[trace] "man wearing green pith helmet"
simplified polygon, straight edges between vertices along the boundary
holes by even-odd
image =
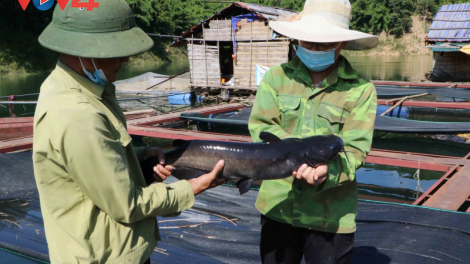
[[[300,263],[303,257],[307,264],[345,264],[350,262],[356,227],[356,219],[358,204],[358,190],[355,176],[357,169],[363,165],[372,142],[377,100],[374,86],[351,67],[346,58],[340,55],[341,49],[364,50],[375,47],[378,42],[378,37],[348,29],[351,16],[351,6],[348,0],[307,0],[302,13],[276,21],[271,21],[270,26],[275,31],[290,38],[298,40],[297,57],[288,63],[273,67],[265,75],[260,84],[249,122],[249,129],[254,141],[260,141],[259,134],[264,131],[272,133],[283,139],[293,137],[301,138],[319,135],[335,134],[342,138],[351,164],[350,166],[344,152],[328,163],[315,168],[304,165],[289,178],[263,182],[258,195],[256,206],[262,215],[262,225],[260,250],[262,262],[266,264],[283,263]]]
[[[150,263],[150,257],[160,237],[155,216],[174,215],[194,205],[194,195],[223,183],[215,177],[224,165],[220,160],[212,172],[196,179],[168,184],[158,183],[147,186],[138,162],[150,156],[158,156],[161,163],[154,168],[154,181],[161,182],[171,174],[172,166],[164,166],[164,152],[155,148],[133,148],[130,137],[126,130],[126,120],[116,100],[114,82],[121,67],[132,56],[149,50],[154,42],[136,25],[133,13],[125,0],[99,1],[99,6],[91,11],[81,8],[71,8],[71,0],[63,11],[57,4],[51,23],[39,37],[39,42],[45,47],[61,53],[56,68],[42,85],[34,120],[33,162],[51,263]]]

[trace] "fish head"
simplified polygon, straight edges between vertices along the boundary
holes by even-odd
[[[338,155],[339,152],[344,151],[344,145],[343,141],[340,137],[333,135],[326,136],[316,136],[303,139],[304,142],[307,149],[305,155],[307,164],[313,167],[319,164],[324,164],[328,162]]]

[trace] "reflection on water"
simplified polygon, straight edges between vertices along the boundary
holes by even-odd
[[[410,168],[406,168],[367,163],[361,168],[356,173],[359,191],[359,199],[377,200],[393,202],[401,202],[410,203],[414,202],[417,197],[417,181],[413,176],[417,170]],[[427,190],[439,179],[444,175],[444,172],[429,171],[425,170],[420,170],[420,181],[421,193]]]
[[[409,56],[385,56],[378,55],[374,56],[347,56],[347,58],[351,64],[356,70],[367,78],[371,80],[407,81],[416,82],[424,79],[425,74],[432,70],[433,61],[432,60],[432,56],[428,55],[423,56],[419,55]]]
[[[4,101],[8,100],[6,96],[14,95],[18,95],[39,93],[40,87],[49,74],[50,73],[42,73],[40,74],[34,74],[22,76],[6,76],[0,77],[0,101]],[[153,72],[165,75],[175,75],[188,69],[189,67],[188,63],[183,61],[180,61],[172,63],[161,63],[157,64],[151,63],[124,66],[118,76],[118,80],[134,77],[147,72]],[[33,116],[36,105],[15,105],[13,112],[18,116]],[[0,118],[5,117],[9,117],[11,116],[7,105],[0,105]],[[15,100],[37,100],[37,96],[28,96],[26,97],[19,97]]]

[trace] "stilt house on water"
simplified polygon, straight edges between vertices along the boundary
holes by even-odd
[[[431,81],[444,82],[450,81],[455,82],[466,82],[470,81],[470,55],[464,52],[467,48],[461,49],[464,47],[470,45],[470,2],[463,4],[454,4],[440,6],[435,16],[426,39],[426,47],[430,48],[433,52],[433,68],[431,76]]]
[[[262,74],[267,68],[283,63],[288,62],[291,40],[276,34],[269,26],[269,20],[274,20],[297,13],[289,10],[248,3],[235,2],[182,34],[182,38],[175,41],[172,46],[178,46],[187,45],[191,76],[190,89],[196,92],[207,91],[237,91],[242,93],[246,92],[250,93],[254,92]]]

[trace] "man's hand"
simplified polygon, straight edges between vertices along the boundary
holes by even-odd
[[[159,165],[153,167],[154,172],[153,177],[156,182],[163,182],[168,177],[171,175],[171,171],[173,168],[172,166],[168,165],[164,166],[160,164],[157,164]]]
[[[213,170],[209,173],[188,181],[193,189],[194,195],[196,195],[208,189],[210,189],[218,186],[227,181],[229,180],[227,179],[218,179],[217,176],[220,173],[224,166],[224,161],[220,160],[215,166]]]
[[[159,148],[151,147],[145,149],[144,154],[143,160],[145,160],[151,157],[156,156],[157,156],[160,163],[157,165],[153,167],[154,172],[153,177],[156,182],[163,182],[167,177],[171,175],[171,170],[174,168],[168,165],[164,167],[160,164],[164,164],[165,162],[165,154],[163,150]]]
[[[293,172],[293,175],[296,179],[305,181],[310,184],[316,186],[321,184],[327,179],[328,169],[327,165],[321,165],[315,168],[311,167],[310,168],[307,164],[303,164],[298,170]]]

